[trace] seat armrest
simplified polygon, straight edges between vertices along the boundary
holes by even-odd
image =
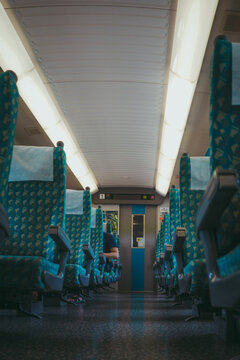
[[[172,249],[172,245],[171,244],[167,244],[165,247],[164,260],[165,261],[169,261],[171,256]]]
[[[0,237],[10,236],[10,232],[9,223],[8,214],[6,210],[5,209],[1,203],[0,206]]]
[[[58,226],[54,226],[52,225],[49,229],[49,236],[53,239],[57,246],[60,251],[59,267],[57,275],[51,273],[47,271],[43,271],[43,281],[45,285],[47,290],[54,291],[61,291],[63,287],[63,283],[65,271],[65,268],[67,260],[70,250],[70,241],[68,237],[62,228]]]
[[[212,230],[216,228],[222,215],[238,188],[237,174],[234,170],[230,170],[216,169],[213,174],[209,182],[200,204],[199,208],[196,215],[196,226],[198,236],[199,232],[203,230]]]
[[[99,263],[102,264],[106,264],[106,258],[104,254],[105,253],[99,252]]]
[[[234,170],[230,170],[216,169],[213,174],[209,182],[196,215],[196,227],[198,235],[203,242],[206,260],[207,262],[207,268],[209,279],[219,277],[219,273],[217,263],[217,244],[216,229],[222,214],[236,192],[238,188],[237,175]]]
[[[49,235],[54,241],[57,245],[61,252],[62,251],[70,251],[71,245],[70,239],[69,238],[62,228],[63,227],[55,226],[51,225],[49,229]]]
[[[90,276],[91,268],[92,264],[94,260],[94,252],[92,248],[89,244],[83,244],[82,248],[84,253],[86,257],[87,262],[86,269],[86,276]]]
[[[172,250],[176,260],[177,266],[178,277],[181,278],[183,277],[183,249],[184,243],[186,236],[186,229],[183,227],[177,227],[175,232],[173,242],[173,246]]]
[[[183,251],[183,247],[186,236],[186,229],[183,227],[177,227],[174,235],[172,251],[175,253],[182,253]]]
[[[94,260],[94,253],[92,247],[88,244],[83,244],[82,248],[87,260]]]

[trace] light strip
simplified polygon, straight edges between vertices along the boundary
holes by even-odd
[[[218,0],[178,0],[172,52],[169,75],[165,111],[162,130],[156,180],[156,191],[165,196],[168,191],[180,145],[188,117],[192,101],[202,64],[210,32],[218,3]]]
[[[18,89],[20,94],[24,101],[55,146],[58,140],[63,141],[67,159],[67,163],[74,174],[84,188],[89,186],[93,194],[98,190],[95,178],[86,160],[72,134],[67,122],[62,113],[60,113],[55,104],[32,61],[15,29],[1,3],[0,4],[0,65],[4,71],[11,70],[17,74],[18,78]]]

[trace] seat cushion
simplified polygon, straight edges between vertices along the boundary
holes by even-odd
[[[201,259],[195,259],[191,261],[185,266],[184,271],[184,277],[188,274],[192,275],[191,276],[191,284],[190,291],[194,293],[204,290],[208,291],[208,279],[206,265],[206,261],[207,260],[199,258]]]
[[[220,275],[224,277],[227,276],[228,276],[238,271],[240,271],[240,245],[238,246],[226,255],[222,257],[218,258],[217,262],[218,264]]]
[[[53,274],[57,274],[59,265],[49,261],[43,257],[29,256],[14,256],[0,255],[0,289],[9,289],[25,291],[40,291],[45,288],[44,284],[42,280],[42,272],[45,270]]]
[[[77,287],[81,287],[81,285],[79,279],[79,275],[86,275],[86,269],[81,266],[82,265],[72,264],[67,264],[66,267],[65,272],[64,283],[64,287],[70,289]]]

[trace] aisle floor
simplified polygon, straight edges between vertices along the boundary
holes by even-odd
[[[172,302],[165,298],[155,295],[106,293],[108,294],[98,294],[94,300],[80,306],[64,305],[59,308],[46,308],[42,319],[38,320],[13,311],[0,310],[0,359],[32,360],[36,359],[55,360],[76,360],[80,359],[103,360],[133,359],[140,360],[145,359],[156,360],[211,360],[215,359],[222,360],[240,360],[240,345],[227,345],[215,335],[215,329],[213,321],[194,321],[186,323],[184,319],[191,314],[191,310],[181,307],[171,308]]]

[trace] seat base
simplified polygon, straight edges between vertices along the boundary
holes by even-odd
[[[82,287],[89,287],[90,280],[90,276],[86,276],[81,274],[79,276],[79,280]]]
[[[220,315],[214,314],[214,319],[216,326],[217,333],[224,341],[229,342],[240,342],[240,315],[233,312],[234,311],[227,310],[223,310]]]

